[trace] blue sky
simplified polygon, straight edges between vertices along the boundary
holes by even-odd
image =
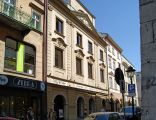
[[[140,66],[140,31],[139,12],[139,0],[81,0],[81,1],[87,8],[96,18],[96,28],[98,32],[100,32],[109,33],[109,34],[123,50],[123,55],[134,65],[136,70],[139,71],[140,71],[141,67]]]

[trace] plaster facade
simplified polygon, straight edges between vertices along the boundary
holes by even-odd
[[[66,6],[63,2],[56,0],[52,1],[49,1],[48,18],[48,68],[47,72],[48,76],[47,80],[48,84],[47,95],[48,93],[48,110],[51,108],[57,112],[57,116],[59,117],[59,109],[63,110],[63,118],[67,120],[71,120],[82,119],[85,115],[89,114],[91,109],[90,106],[92,101],[92,110],[96,111],[100,111],[102,108],[102,100],[108,95],[107,74],[106,48],[106,43],[100,38],[90,22],[88,22],[88,26],[78,18],[79,14],[75,14],[76,12],[81,13],[81,11],[77,11],[73,11]],[[56,47],[63,50],[63,66],[61,69],[55,66],[55,49]],[[61,35],[56,32],[56,19],[58,18],[62,20],[63,26],[63,34]],[[82,74],[78,75],[76,71],[76,58],[81,59],[82,69]],[[71,2],[75,10],[78,9],[78,10],[83,8],[77,1],[73,0]],[[82,45],[81,47],[77,45],[77,33],[81,34],[82,38]],[[92,64],[92,78],[88,78],[88,63]],[[64,105],[60,106],[59,107],[56,103],[57,96],[64,101]],[[104,70],[104,81],[101,83],[100,76],[100,69]],[[92,55],[88,51],[88,42],[92,43]],[[78,103],[79,104],[78,100],[83,101],[83,106],[79,109]],[[103,53],[103,62],[100,58],[100,49]],[[88,18],[86,19],[87,16],[91,16],[89,14],[85,14],[85,15],[85,21],[88,21]]]

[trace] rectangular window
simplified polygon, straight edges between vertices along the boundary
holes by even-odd
[[[116,69],[116,65],[114,60],[113,62],[113,67],[114,71]]]
[[[34,74],[35,62],[35,52],[33,48],[29,46],[25,46],[25,58],[24,62],[25,60],[24,65],[24,71],[29,74]]]
[[[82,47],[82,35],[78,33],[77,34],[77,45],[81,47]]]
[[[59,68],[63,68],[63,50],[56,47],[55,50],[55,66]]]
[[[93,69],[92,71],[93,67],[92,69],[92,64],[90,63],[88,63],[88,78],[93,79]]]
[[[76,58],[76,72],[78,75],[82,75],[82,60],[80,58]]]
[[[112,68],[111,58],[110,57],[108,58],[109,68]]]
[[[89,40],[88,42],[88,53],[92,54],[93,53],[92,44]]]
[[[100,50],[100,60],[104,61],[103,60],[103,52],[104,51]]]
[[[112,54],[115,55],[115,51],[113,47],[112,50]]]
[[[34,11],[33,10],[32,17],[32,24],[35,29],[40,30],[41,30],[41,15]]]
[[[5,46],[5,60],[4,67],[8,69],[15,70],[16,70],[17,55],[17,42],[13,40],[8,38],[6,41]]]
[[[5,58],[4,67],[8,69],[14,70],[20,72],[26,73],[32,75],[34,74],[35,68],[35,52],[36,54],[34,47],[29,46],[22,43],[21,43],[9,38],[6,39],[5,48]]]
[[[100,76],[101,82],[104,82],[104,70],[102,69],[100,69]]]
[[[56,32],[61,33],[59,34],[63,34],[63,21],[59,20],[61,19],[56,18]]]
[[[112,88],[113,88],[113,84],[112,77],[109,77],[109,87]]]
[[[15,10],[16,0],[4,0],[4,8],[3,12],[7,15],[13,17],[15,14]]]

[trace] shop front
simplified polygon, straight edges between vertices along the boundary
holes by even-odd
[[[43,106],[43,98],[45,90],[45,85],[43,82],[35,80],[18,77],[8,75],[4,75],[0,74],[0,116],[8,116],[17,118],[21,120],[24,120],[26,117],[27,111],[29,107],[31,107],[33,108],[34,116],[35,120],[41,120],[42,116],[43,116],[42,111],[44,109]]]

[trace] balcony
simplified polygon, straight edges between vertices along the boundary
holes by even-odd
[[[33,22],[33,20],[31,16],[20,9],[11,4],[4,1],[5,0],[0,0],[0,22],[1,22],[9,26],[18,30],[23,31],[29,30],[30,31],[31,29],[35,29],[39,31],[41,30],[39,29],[34,27]]]

